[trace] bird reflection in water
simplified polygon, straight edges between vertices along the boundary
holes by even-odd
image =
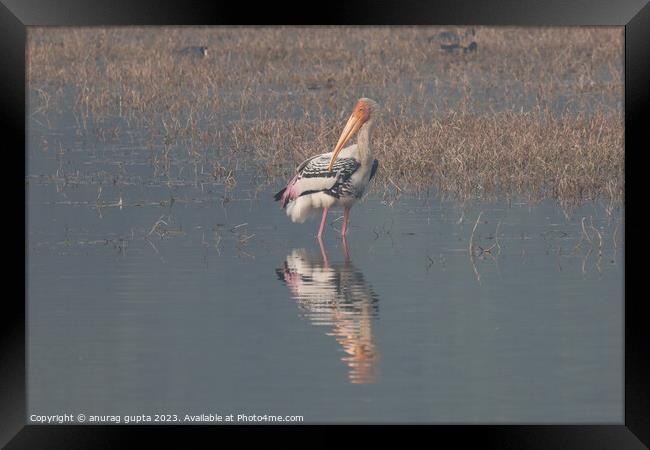
[[[303,249],[295,249],[287,256],[282,268],[276,269],[277,277],[286,283],[298,305],[303,316],[307,317],[315,326],[324,326],[332,328],[327,334],[335,337],[345,353],[342,359],[349,367],[349,378],[351,383],[358,384],[371,383],[375,381],[378,354],[372,328],[378,316],[378,298],[366,281],[361,271],[354,267],[349,256],[347,241],[343,239],[343,248],[345,255],[345,263],[330,264],[320,238],[321,258],[310,255]]]

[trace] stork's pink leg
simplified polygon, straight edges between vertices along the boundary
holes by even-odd
[[[341,232],[342,236],[345,236],[347,232],[349,217],[349,210],[351,210],[347,207],[345,207],[344,210],[344,221]]]
[[[324,230],[324,227],[328,210],[328,208],[324,208],[324,209],[320,226],[318,234],[318,238],[321,238]]]

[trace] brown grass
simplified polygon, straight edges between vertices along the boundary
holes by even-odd
[[[619,202],[623,191],[622,28],[476,28],[477,54],[447,54],[440,51],[434,37],[442,27],[292,27],[244,28],[228,27],[156,28],[30,28],[28,44],[28,80],[32,99],[30,116],[45,122],[63,110],[72,110],[78,122],[77,133],[107,144],[127,138],[150,148],[155,174],[166,173],[172,163],[202,163],[216,177],[235,183],[238,171],[254,169],[269,183],[278,184],[306,156],[331,150],[339,132],[357,97],[374,97],[383,107],[383,117],[374,137],[374,151],[380,162],[379,188],[426,189],[434,186],[441,194],[465,198],[523,194],[533,200],[551,197],[568,204],[599,198]],[[182,57],[177,50],[187,45],[208,45],[209,52],[206,58]]]

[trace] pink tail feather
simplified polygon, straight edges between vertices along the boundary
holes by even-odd
[[[288,203],[298,197],[298,193],[296,189],[295,190],[295,185],[299,177],[299,174],[296,174],[290,181],[285,188],[276,194],[275,195],[275,200],[281,200],[283,209]]]

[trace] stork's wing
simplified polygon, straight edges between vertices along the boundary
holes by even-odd
[[[323,191],[329,191],[337,185],[348,180],[355,171],[360,167],[360,163],[354,158],[338,158],[333,165],[332,170],[327,170],[331,159],[331,152],[326,154],[318,155],[305,161],[298,166],[297,173],[284,190],[281,191],[276,194],[276,200],[282,199],[283,208],[290,201],[302,195],[306,195]]]
[[[303,178],[331,178],[336,179],[337,177],[347,179],[359,168],[360,164],[356,159],[351,157],[346,158],[338,157],[330,171],[328,168],[331,158],[331,153],[327,153],[310,159],[302,163],[298,170],[299,175]]]
[[[330,171],[328,168],[331,158],[331,153],[317,156],[308,160],[299,166],[298,178],[295,185],[298,190],[297,196],[320,191],[324,191],[332,189],[337,184],[348,180],[356,170],[360,167],[360,163],[354,158],[338,158]]]
[[[315,159],[320,158],[331,158],[332,152],[323,154],[319,155],[316,155],[312,157],[309,158],[301,163],[296,169],[296,173],[300,173],[307,165]]]

